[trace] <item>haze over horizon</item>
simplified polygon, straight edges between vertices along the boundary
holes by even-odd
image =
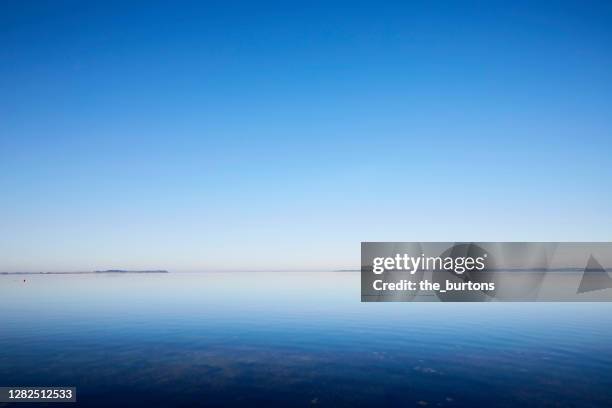
[[[171,271],[348,269],[358,267],[360,241],[612,241],[612,75],[612,4],[599,1],[535,2],[351,3],[186,2],[180,5],[158,2],[104,3],[4,1],[0,9],[0,143],[0,271],[63,271],[109,269],[166,269]]]

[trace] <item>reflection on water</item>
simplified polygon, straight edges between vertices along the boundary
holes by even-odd
[[[0,276],[0,381],[2,386],[77,385],[79,405],[90,406],[347,406],[413,406],[417,407],[518,406],[612,406],[612,303],[492,303],[482,304],[426,303],[360,303],[359,273],[222,273],[143,275],[44,275]]]

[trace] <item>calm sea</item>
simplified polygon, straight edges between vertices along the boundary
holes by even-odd
[[[0,386],[77,386],[77,405],[107,407],[134,406],[161,407],[169,406],[354,407],[366,406],[419,407],[612,407],[612,303],[360,303],[359,273],[199,273],[0,276]]]

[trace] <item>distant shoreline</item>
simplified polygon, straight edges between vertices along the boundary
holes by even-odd
[[[78,274],[104,274],[137,273],[170,273],[166,270],[98,270],[96,271],[85,271],[63,272],[0,272],[0,275],[62,275],[71,274],[69,275]]]

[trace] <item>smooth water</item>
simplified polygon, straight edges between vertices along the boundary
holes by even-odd
[[[612,406],[612,303],[360,303],[359,273],[242,273],[113,274],[0,276],[0,386],[77,386],[78,406],[291,406],[514,407],[521,406],[594,407]]]

